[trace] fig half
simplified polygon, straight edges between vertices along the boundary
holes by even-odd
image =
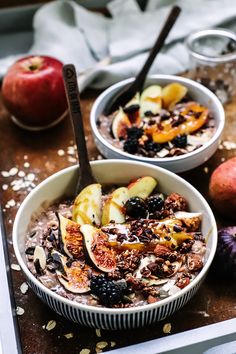
[[[110,246],[108,241],[108,237],[105,233],[91,225],[82,225],[80,229],[83,235],[84,245],[84,251],[89,263],[90,263],[97,269],[103,272],[110,272],[116,269],[116,254],[114,250]]]
[[[60,258],[61,265],[64,271],[57,269],[56,272],[57,276],[60,283],[69,291],[73,293],[87,293],[90,289],[90,280],[89,276],[92,274],[92,269],[87,265],[78,261],[74,261],[67,266],[67,257],[63,255],[56,251],[52,251],[52,255],[56,255],[59,260]]]
[[[64,217],[64,216],[60,215],[62,214],[56,213],[59,223],[59,237],[60,241],[62,244],[64,252],[71,258],[78,258],[83,255],[83,250],[82,235],[80,231],[80,225],[73,221]]]

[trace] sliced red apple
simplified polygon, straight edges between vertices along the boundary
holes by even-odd
[[[149,113],[152,115],[157,115],[160,111],[162,107],[162,97],[161,99],[162,94],[162,90],[161,86],[156,85],[152,85],[147,88],[142,92],[140,100],[140,116],[143,117]]]
[[[178,83],[171,83],[163,88],[162,92],[162,96],[164,108],[169,109],[173,109],[174,105],[180,101],[186,94],[187,92],[187,88],[184,86]]]
[[[91,184],[83,189],[76,198],[74,202],[72,213],[72,219],[76,222],[81,225],[86,224],[100,225],[101,219],[102,192],[100,184]]]
[[[146,199],[153,191],[157,185],[157,182],[153,177],[149,176],[146,176],[139,178],[135,181],[129,184],[128,187],[130,199],[132,197],[139,197],[143,199]]]
[[[116,189],[106,201],[103,208],[102,215],[102,225],[106,225],[113,221],[116,223],[124,223],[125,221],[125,216],[123,208],[125,204],[130,197],[128,188],[124,187],[119,187],[121,188]]]
[[[109,246],[108,237],[105,233],[91,225],[82,225],[80,229],[83,235],[84,249],[85,255],[90,263],[97,269],[103,272],[109,272],[115,270],[116,266],[116,253],[114,249]]]
[[[118,111],[114,117],[112,123],[112,133],[114,137],[114,138],[118,139],[125,138],[127,135],[127,128],[130,128],[132,125],[127,115],[127,113],[126,115],[121,107],[120,107]]]

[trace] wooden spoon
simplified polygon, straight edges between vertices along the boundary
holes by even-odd
[[[93,175],[91,167],[89,161],[88,154],[85,137],[83,122],[80,104],[79,93],[76,71],[74,65],[69,64],[63,66],[63,76],[66,94],[67,99],[69,108],[69,111],[72,122],[76,144],[78,153],[80,169],[80,173],[76,190],[76,195],[84,188],[88,185],[94,183],[98,183]]]
[[[171,11],[151,51],[148,57],[141,70],[138,74],[136,78],[132,83],[125,87],[115,95],[111,98],[104,111],[104,115],[109,115],[120,107],[124,107],[126,103],[130,101],[134,97],[137,92],[141,92],[148,72],[156,56],[162,48],[169,33],[181,11],[180,7],[174,6]]]

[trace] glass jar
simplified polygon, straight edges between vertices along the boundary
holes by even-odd
[[[223,103],[230,101],[236,90],[236,34],[230,31],[223,29],[210,29],[208,30],[204,30],[192,33],[186,38],[186,44],[189,55],[190,67],[189,77],[201,83],[215,93],[221,101]]]

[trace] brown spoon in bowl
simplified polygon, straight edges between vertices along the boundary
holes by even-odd
[[[81,111],[78,85],[77,81],[77,77],[75,68],[73,64],[68,64],[63,66],[63,76],[66,94],[67,99],[69,108],[69,111],[72,122],[74,133],[78,154],[79,159],[80,171],[78,182],[76,188],[76,195],[84,188],[88,185],[94,183],[98,183],[93,175],[91,167],[89,161],[88,154],[85,137],[82,114]]]
[[[104,110],[103,115],[109,115],[120,107],[124,107],[126,103],[130,101],[134,97],[137,92],[141,92],[148,72],[155,58],[162,48],[169,33],[179,15],[181,11],[180,7],[174,6],[165,22],[163,27],[145,63],[133,82],[124,87],[122,91],[120,91],[112,97],[107,105]]]

